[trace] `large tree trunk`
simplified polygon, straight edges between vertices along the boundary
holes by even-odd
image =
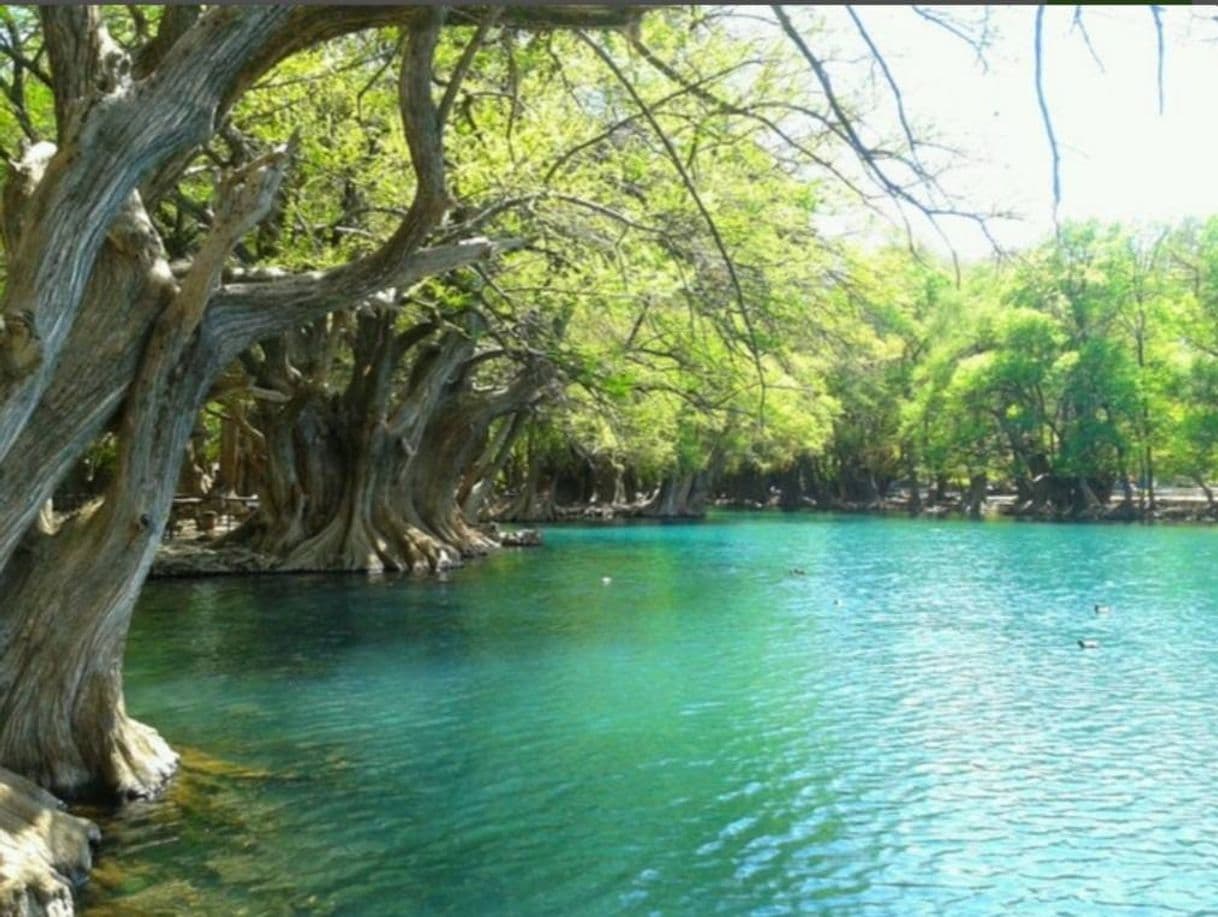
[[[971,474],[970,478],[969,487],[965,508],[967,515],[973,519],[981,518],[984,506],[987,500],[987,494],[988,478],[985,472]]]
[[[359,316],[354,360],[348,384],[340,397],[308,390],[294,395],[289,409],[259,411],[267,452],[258,513],[232,538],[280,560],[282,570],[391,570],[425,572],[453,565],[461,551],[421,522],[411,503],[411,466],[427,451],[423,435],[438,408],[446,384],[472,352],[475,343],[467,332],[448,332],[438,343],[421,349],[398,402],[392,403],[394,376],[404,355],[434,330],[429,322],[400,333],[394,331],[395,313],[386,311]],[[260,366],[249,365],[258,372],[266,372],[269,359]]]
[[[146,796],[156,792],[176,767],[176,757],[155,732],[128,718],[123,704],[121,665],[130,612],[155,547],[150,524],[142,524],[130,505],[122,513],[104,509],[89,519],[78,519],[56,536],[38,538],[18,556],[18,575],[6,577],[2,584],[6,599],[20,612],[0,654],[0,762],[65,796],[99,795]]]
[[[696,518],[705,515],[705,504],[708,492],[708,477],[705,472],[683,471],[668,474],[662,479],[659,490],[642,512],[642,515],[653,518]]]
[[[70,520],[53,536],[31,533],[0,581],[8,614],[0,641],[0,763],[65,796],[99,795],[146,796],[157,792],[176,767],[177,757],[155,731],[127,717],[122,692],[122,661],[131,612],[166,523],[183,454],[194,425],[194,419],[216,373],[216,350],[201,332],[188,347],[178,339],[184,311],[196,306],[186,285],[182,296],[160,318],[124,412],[118,470],[100,508]]]
[[[459,496],[464,517],[472,523],[482,520],[487,501],[494,489],[495,483],[506,466],[516,441],[524,427],[525,412],[516,412],[502,423],[495,437],[485,448],[479,462],[466,474]],[[622,499],[616,495],[622,492],[620,468],[616,476],[615,504]]]
[[[286,157],[276,154],[256,162],[221,188],[217,196],[218,219],[174,297],[157,316],[123,409],[117,472],[100,508],[74,518],[52,536],[31,531],[22,550],[27,554],[5,568],[0,580],[7,615],[0,641],[0,763],[68,797],[92,794],[131,797],[155,794],[176,768],[177,756],[153,730],[127,717],[122,692],[122,661],[131,612],[166,523],[180,469],[199,409],[223,363],[224,348],[203,319],[226,255],[238,238],[261,218],[278,186]]]
[[[460,487],[463,476],[477,461],[492,423],[499,417],[524,411],[531,400],[542,395],[545,376],[526,368],[510,386],[495,392],[475,392],[465,379],[458,378],[428,425],[419,453],[410,469],[409,499],[415,515],[427,529],[465,555],[481,554],[497,546],[496,542],[473,526],[463,511],[460,499]]]
[[[136,371],[152,320],[176,290],[160,242],[137,196],[132,195],[108,234],[86,287],[80,315],[69,334],[53,380],[0,463],[0,569],[4,565],[56,485],[107,427]],[[6,238],[20,232],[23,203],[41,177],[47,162],[46,150],[33,149],[19,166],[5,187],[4,223]]]

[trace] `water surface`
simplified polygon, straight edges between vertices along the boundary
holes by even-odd
[[[1218,903],[1218,588],[1218,533],[1206,529],[945,522],[733,514],[703,524],[552,528],[542,550],[506,552],[435,582],[349,577],[259,577],[152,583],[141,600],[128,650],[128,707],[186,753],[186,768],[166,800],[137,806],[107,823],[102,865],[85,899],[98,913],[539,914],[850,914],[1198,912]]]

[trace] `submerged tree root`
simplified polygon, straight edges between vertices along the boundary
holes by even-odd
[[[54,796],[27,780],[0,768],[0,915],[19,915],[23,917],[38,915],[68,915],[73,913],[72,888],[86,879],[92,864],[91,845],[99,839],[98,829],[90,822],[62,811],[62,805]]]

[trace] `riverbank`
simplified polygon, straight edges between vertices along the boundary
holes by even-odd
[[[967,519],[1007,518],[1023,521],[1070,523],[1095,522],[1197,524],[1213,524],[1218,521],[1218,512],[1212,510],[1204,496],[1175,493],[1157,499],[1154,507],[1122,502],[1097,506],[1082,512],[1020,503],[1014,494],[991,494],[974,513],[958,498],[932,504],[925,503],[913,508],[905,496],[868,501],[842,501],[817,502],[805,497],[794,505],[787,505],[777,496],[766,502],[720,498],[710,502],[709,508],[753,512],[766,511],[851,514],[936,519],[950,518]],[[528,520],[550,524],[614,521],[668,521],[702,518],[706,513],[686,513],[676,516],[660,516],[648,511],[645,504],[576,504],[555,506],[545,520]]]
[[[1020,505],[1015,494],[990,494],[976,515],[970,512],[961,499],[950,499],[913,510],[904,496],[867,502],[836,501],[818,503],[806,498],[795,506],[783,505],[777,495],[768,502],[720,499],[711,502],[711,508],[733,511],[762,511],[828,513],[936,519],[983,519],[1006,518],[1021,521],[1071,523],[1213,524],[1218,521],[1203,496],[1176,492],[1158,499],[1154,508],[1123,503],[1100,506],[1086,513]],[[221,523],[207,533],[195,531],[189,522],[174,537],[161,543],[149,577],[160,578],[331,572],[283,567],[279,559],[240,546],[224,544],[222,537],[228,529]],[[655,514],[650,501],[625,504],[554,505],[549,517],[528,523],[563,524],[633,521],[668,522],[703,518],[706,512],[664,516]],[[542,544],[541,534],[534,528],[499,529],[499,522],[487,526],[503,548],[533,547]],[[527,520],[513,520],[505,524],[522,526]]]
[[[220,538],[228,529],[218,527],[204,534],[187,527],[173,538],[163,541],[159,547],[149,574],[150,578],[202,577],[234,575],[339,572],[328,570],[310,570],[284,567],[279,559],[238,545],[224,544]],[[517,548],[536,547],[542,545],[542,535],[535,529],[522,527],[504,531],[494,527],[491,531],[500,548]]]
[[[834,501],[820,504],[805,498],[797,507],[781,506],[777,498],[765,504],[756,501],[719,499],[712,504],[717,508],[754,511],[775,510],[937,518],[1008,518],[1025,521],[1056,522],[1117,522],[1214,524],[1218,518],[1203,496],[1177,492],[1157,499],[1154,506],[1123,502],[1097,506],[1085,511],[1056,508],[1050,505],[1035,506],[1020,502],[1015,494],[989,495],[974,514],[961,499],[951,499],[935,504],[924,503],[915,507],[904,496],[867,502]]]

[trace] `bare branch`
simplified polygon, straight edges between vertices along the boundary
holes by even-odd
[[[928,7],[913,5],[912,9],[915,14],[927,21],[939,27],[968,44],[975,52],[977,62],[982,68],[983,72],[988,72],[988,63],[985,57],[985,52],[988,48],[990,39],[989,26],[989,13],[987,8],[982,12],[984,16],[981,35],[977,36],[970,35],[956,23],[947,17]]]
[[[632,47],[655,68],[682,87],[682,93],[688,92],[713,105],[721,112],[748,118],[761,124],[771,131],[790,147],[832,175],[866,203],[867,195],[847,176],[830,161],[812,151],[808,146],[792,136],[777,123],[755,110],[765,103],[755,103],[747,109],[717,97],[697,83],[692,84],[685,81],[678,72],[646,47],[638,36],[634,35],[630,39]],[[816,119],[830,128],[834,129],[823,116],[815,115]],[[810,115],[815,114],[803,109],[801,113]]]
[[[238,240],[264,218],[269,211],[295,147],[294,137],[291,142],[257,159],[224,178],[217,186],[212,227],[190,269],[186,274],[173,304],[166,314],[166,319],[179,328],[179,339],[188,338],[200,319],[211,295],[219,282],[224,262]]]
[[[109,36],[101,20],[99,8],[92,6],[47,6],[40,9],[43,32],[51,63],[56,119],[60,140],[64,140],[72,107],[95,90],[104,66],[117,67],[125,57]]]
[[[1165,52],[1164,32],[1162,18],[1162,11],[1160,5],[1152,4],[1150,10],[1154,23],[1156,33],[1157,53],[1157,83],[1159,115],[1164,114],[1164,74]]]
[[[1082,16],[1083,7],[1079,4],[1075,9],[1072,20],[1072,29],[1077,28],[1080,32],[1090,55],[1100,71],[1106,73],[1103,63],[1094,47]]]
[[[813,70],[837,121],[835,133],[850,147],[867,173],[899,207],[903,203],[910,205],[922,214],[949,249],[953,249],[937,218],[950,216],[967,220],[977,225],[997,250],[997,243],[990,232],[985,215],[963,210],[949,204],[943,205],[917,197],[904,185],[892,177],[882,165],[884,161],[896,160],[911,170],[917,185],[946,198],[936,178],[918,163],[880,149],[873,148],[863,141],[836,93],[824,64],[811,50],[780,5],[772,5],[773,10],[781,27]]]
[[[1052,158],[1053,198],[1053,211],[1055,226],[1058,221],[1058,211],[1061,199],[1060,176],[1060,155],[1044,91],[1043,74],[1043,29],[1044,3],[1037,6],[1034,36],[1035,83],[1038,102],[1050,147]]]
[[[327,313],[356,307],[373,295],[391,286],[406,288],[424,279],[473,264],[515,247],[517,243],[475,238],[453,244],[415,250],[397,263],[391,275],[342,268],[326,273],[314,272],[266,283],[236,284],[222,287],[211,299],[209,315],[213,313],[213,330],[223,349],[235,355],[249,345],[303,324]]]
[[[897,111],[904,135],[914,161],[920,165],[917,149],[918,145],[908,120],[904,106],[902,93],[887,64],[886,60],[877,47],[864,26],[854,7],[848,5],[846,8],[860,35],[868,47],[873,57],[880,67],[882,72],[895,100]]]
[[[567,162],[581,151],[606,140],[615,132],[633,123],[644,116],[640,113],[622,119],[606,127],[603,131],[572,147],[558,156],[548,170],[543,180],[547,184],[551,181],[556,172]],[[653,111],[673,100],[698,90],[698,88],[718,80],[746,66],[759,62],[755,58],[732,65],[693,83],[682,83],[682,88],[659,99],[651,105]]]

